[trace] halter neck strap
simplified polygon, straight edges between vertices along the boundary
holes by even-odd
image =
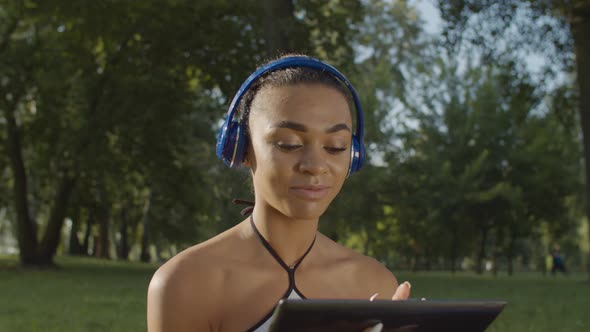
[[[290,274],[294,272],[311,250],[314,245],[316,240],[316,235],[312,242],[306,251],[297,261],[292,267],[286,264],[259,231],[256,226],[253,219],[252,215],[250,215],[250,222],[253,229],[255,233],[263,245],[267,250],[284,269],[290,273]]]

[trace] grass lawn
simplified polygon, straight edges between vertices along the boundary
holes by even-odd
[[[15,259],[0,258],[0,332],[67,331],[104,331],[115,332],[146,331],[145,315],[147,286],[156,266],[133,263],[124,263],[84,258],[58,257],[55,262],[61,267],[55,270],[24,270],[14,267]]]
[[[132,263],[123,263],[83,258],[58,257],[56,261],[61,267],[55,270],[23,270],[16,267],[15,258],[0,257],[0,332],[41,331],[145,331],[146,287],[157,266]],[[425,297],[429,299],[505,299],[510,303],[488,331],[572,331],[590,331],[590,284],[583,275],[544,277],[538,274],[521,274],[511,277],[476,276],[469,273],[463,273],[453,276],[449,273],[396,273],[400,281],[410,280],[412,284],[413,297]]]
[[[575,332],[590,331],[590,283],[584,274],[549,276],[544,276],[539,273],[521,273],[510,277],[504,274],[494,277],[490,275],[479,276],[469,273],[462,273],[454,276],[449,273],[398,273],[397,277],[400,282],[407,280],[412,283],[412,297],[432,299],[484,299],[507,300],[508,304],[498,318],[493,322],[488,331],[501,332],[515,331],[522,332],[560,331]]]

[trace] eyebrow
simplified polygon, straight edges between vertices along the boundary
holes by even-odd
[[[288,121],[282,121],[272,127],[281,128],[285,128],[301,132],[307,132],[308,128],[304,125],[299,123]],[[344,130],[351,132],[351,131],[347,124],[341,123],[330,127],[325,130],[326,133],[334,133],[339,131]]]

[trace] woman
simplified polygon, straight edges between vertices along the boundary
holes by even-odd
[[[340,245],[317,231],[319,219],[340,190],[347,176],[361,168],[363,160],[362,133],[362,114],[358,97],[349,82],[334,68],[317,60],[303,56],[289,56],[267,63],[246,80],[234,98],[218,139],[217,154],[230,166],[244,166],[249,168],[254,186],[255,203],[250,216],[232,228],[206,241],[181,252],[161,267],[154,275],[148,290],[148,328],[150,332],[173,331],[266,331],[274,305],[282,298],[366,299],[375,298],[407,299],[411,285],[406,282],[398,286],[395,276],[374,259],[362,255]],[[357,128],[353,132],[350,100],[355,106]]]

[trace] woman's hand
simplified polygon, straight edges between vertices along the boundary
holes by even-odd
[[[411,288],[411,284],[407,281],[398,286],[395,292],[392,297],[392,300],[407,300],[409,297]],[[379,293],[375,293],[375,294],[371,296],[369,300],[372,301],[376,299],[378,297]]]
[[[407,281],[399,285],[396,290],[392,297],[392,300],[407,300],[409,297],[411,288],[411,284]],[[371,327],[365,328],[362,332],[383,332],[383,324],[380,323],[376,325]],[[373,301],[379,294],[377,293],[370,297],[370,301]],[[404,328],[398,330],[400,331],[406,331]],[[397,329],[392,331],[398,331]]]
[[[410,297],[411,284],[407,281],[399,285],[396,290],[393,296],[392,295],[392,300],[406,300]]]

